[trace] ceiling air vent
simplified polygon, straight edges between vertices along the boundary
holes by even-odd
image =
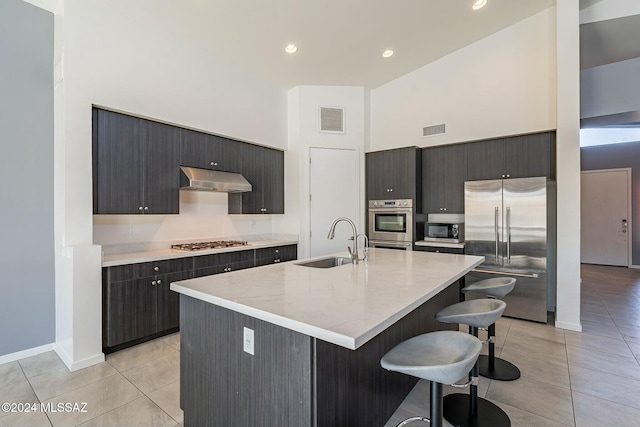
[[[435,135],[442,134],[446,133],[445,126],[445,124],[438,124],[440,125],[436,125],[425,127],[423,129],[423,137],[433,136]]]
[[[344,126],[345,122],[344,117],[344,108],[330,107],[326,107],[320,106],[320,132],[337,133],[344,133]]]

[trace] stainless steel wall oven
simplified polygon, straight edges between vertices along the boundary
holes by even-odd
[[[397,200],[370,200],[368,204],[369,208],[368,213],[368,221],[369,225],[368,236],[372,247],[391,247],[399,249],[407,249],[411,250],[414,236],[414,213],[413,200],[409,199],[399,199]]]

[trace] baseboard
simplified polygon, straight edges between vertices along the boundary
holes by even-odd
[[[60,358],[70,371],[73,372],[105,361],[105,355],[102,353],[97,354],[88,358],[78,361],[73,361],[71,357],[64,351],[62,347],[55,345],[54,349]]]
[[[566,322],[562,322],[556,321],[555,323],[555,327],[557,328],[569,330],[578,332],[582,332],[582,328],[581,324],[570,323]]]
[[[629,268],[636,269],[640,269],[640,265],[630,265]]]
[[[1,356],[0,357],[0,365],[6,363],[12,362],[18,360],[28,357],[34,356],[54,350],[54,343],[48,344],[13,353]]]

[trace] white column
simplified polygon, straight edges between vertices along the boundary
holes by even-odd
[[[579,27],[579,0],[558,0],[557,5],[557,137],[556,145],[557,213],[557,290],[556,327],[578,331],[581,331],[580,314],[580,149],[579,140],[580,110]]]

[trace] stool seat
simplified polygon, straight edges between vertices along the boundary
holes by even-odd
[[[506,307],[506,302],[495,299],[475,299],[461,302],[448,306],[436,314],[436,320],[447,323],[460,323],[474,327],[482,328],[486,328],[500,318]]]
[[[463,288],[462,291],[464,293],[485,295],[497,298],[501,298],[503,297],[513,290],[517,279],[510,277],[499,277],[497,278],[492,278],[479,281]]]
[[[475,363],[482,348],[481,341],[472,335],[455,331],[437,331],[413,337],[399,344],[383,356],[380,363],[383,368],[443,384],[453,384],[468,374]]]

